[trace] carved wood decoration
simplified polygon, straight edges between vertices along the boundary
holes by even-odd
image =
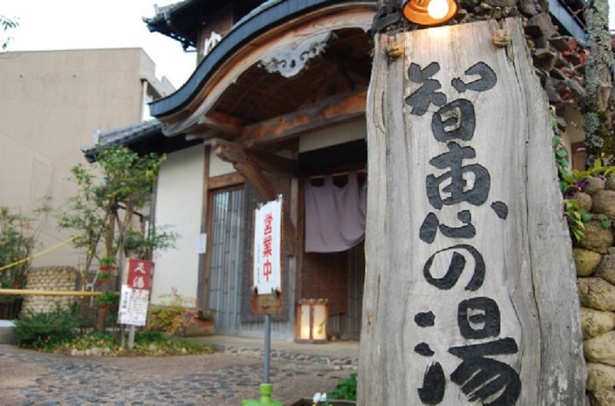
[[[500,23],[490,21],[393,34],[376,34],[373,76],[368,95],[368,156],[369,178],[366,241],[366,275],[359,366],[358,405],[478,404],[509,405],[583,405],[585,370],[582,351],[578,301],[570,243],[560,208],[562,204],[551,145],[552,132],[546,99],[533,70],[520,19],[507,19]],[[502,28],[510,33],[510,44],[498,48],[492,41],[493,33]],[[399,44],[404,49],[389,56],[386,51]]]
[[[178,111],[159,118],[164,122],[163,133],[168,136],[172,136],[182,133],[195,133],[194,129],[200,119],[211,112],[218,101],[232,84],[236,82],[245,71],[267,59],[269,55],[278,55],[296,44],[299,38],[314,38],[325,33],[329,35],[337,30],[360,27],[366,32],[371,25],[374,11],[374,4],[370,2],[356,4],[353,8],[341,9],[336,13],[324,9],[318,12],[326,13],[316,19],[316,15],[306,15],[292,22],[292,30],[284,23],[251,42],[241,50],[231,55],[215,73],[199,87],[198,91],[185,107]]]
[[[327,41],[336,34],[329,32],[324,32],[312,37],[306,38],[292,44],[292,46],[277,53],[268,55],[260,61],[260,65],[270,73],[277,72],[286,78],[292,77],[296,75],[308,64],[309,60],[314,58],[321,54],[325,50]]]

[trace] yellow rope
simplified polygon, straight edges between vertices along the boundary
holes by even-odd
[[[38,257],[58,248],[63,245],[69,243],[79,236],[75,235],[70,238],[59,243],[51,247],[37,253],[31,256],[26,258],[4,266],[0,267],[0,271],[3,271],[29,261],[33,259]]]

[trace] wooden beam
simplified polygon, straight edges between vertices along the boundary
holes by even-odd
[[[200,233],[208,233],[208,220],[210,219],[209,206],[209,175],[212,146],[207,145],[203,147],[203,160],[204,162],[202,174],[202,189],[201,208]],[[197,292],[200,306],[205,308],[208,302],[209,298],[210,279],[211,269],[206,260],[205,253],[209,250],[205,246],[205,252],[201,253],[198,256],[198,287]]]
[[[212,140],[212,145],[217,156],[224,161],[234,164],[237,163],[247,163],[251,162],[245,150],[240,144],[232,143],[216,138]]]
[[[209,178],[208,183],[208,189],[210,190],[242,184],[245,180],[241,174],[235,173],[231,173],[229,174],[221,175]]]
[[[224,133],[231,134],[240,134],[244,128],[244,124],[239,120],[235,117],[218,112],[214,111],[210,111],[198,120],[198,125]]]
[[[299,176],[298,165],[296,161],[291,159],[285,158],[266,151],[246,148],[239,144],[217,138],[211,141],[215,149],[216,153],[221,159],[234,164],[238,162],[255,164],[261,169],[268,173],[272,173],[287,177],[294,177]]]
[[[299,175],[298,165],[297,161],[279,156],[269,152],[261,150],[249,149],[249,154],[256,163],[267,172],[276,174],[290,178],[298,177]]]
[[[338,96],[323,100],[308,107],[286,115],[267,120],[257,124],[246,126],[237,142],[250,146],[280,141],[291,138],[312,130],[329,127],[354,119],[365,116],[366,94],[365,89],[355,93]]]
[[[236,163],[234,165],[235,169],[243,175],[256,190],[262,199],[266,201],[276,200],[278,194],[275,188],[268,178],[257,168],[253,165],[248,163]]]
[[[218,139],[213,142],[216,154],[221,159],[233,163],[234,168],[254,187],[263,200],[267,201],[276,200],[278,193],[276,189],[257,164],[241,145]],[[285,238],[290,254],[294,256],[296,252],[296,231],[289,212],[285,207],[283,213],[283,225]],[[281,156],[276,158],[284,159]]]

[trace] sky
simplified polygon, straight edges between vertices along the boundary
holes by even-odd
[[[0,14],[18,22],[19,26],[9,32],[12,38],[6,51],[26,51],[112,48],[143,48],[156,65],[156,77],[166,76],[177,89],[184,83],[196,67],[196,52],[185,52],[180,43],[156,32],[150,32],[141,18],[145,17],[152,18],[155,14],[154,4],[161,6],[181,2],[178,0],[0,0]]]
[[[180,2],[180,0],[0,0],[0,14],[19,22],[19,27],[10,32],[13,38],[8,47],[8,51],[62,50],[71,49],[126,48],[138,47],[143,48],[156,65],[156,77],[166,76],[177,89],[182,86],[194,70],[196,56],[194,52],[184,52],[180,43],[161,34],[149,32],[142,18],[155,16],[154,4],[161,6]],[[609,0],[610,10],[609,16],[610,26],[615,29],[615,0]]]

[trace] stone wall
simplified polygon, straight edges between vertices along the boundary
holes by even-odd
[[[26,290],[75,291],[77,289],[79,278],[79,273],[74,267],[42,267],[40,268],[33,268],[29,270],[28,274]],[[28,295],[25,297],[21,313],[30,314],[54,311],[57,305],[67,309],[75,301],[75,297],[65,296],[50,296]]]
[[[582,328],[584,340],[583,347],[588,370],[587,391],[592,406],[615,405],[615,253],[613,229],[611,223],[615,218],[615,177],[604,178],[592,177],[584,188],[575,197],[582,209],[590,213],[590,221],[585,223],[584,236],[573,248],[573,252],[577,271],[577,279],[581,309]]]

